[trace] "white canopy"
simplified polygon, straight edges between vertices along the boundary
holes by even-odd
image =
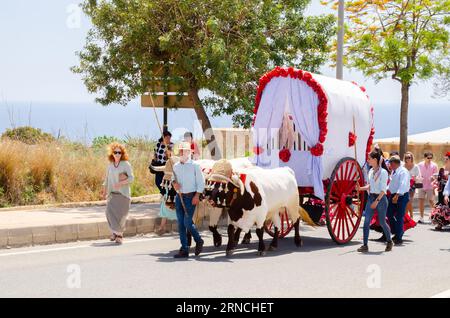
[[[323,184],[322,180],[329,178],[338,161],[345,157],[355,157],[355,146],[349,146],[349,133],[353,132],[357,135],[356,148],[358,162],[363,165],[366,159],[366,150],[373,123],[373,116],[368,98],[361,88],[353,83],[297,70],[289,69],[289,76],[280,75],[280,67],[262,77],[264,89],[256,96],[260,99],[259,106],[257,101],[256,115],[253,128],[253,144],[261,149],[254,158],[254,164],[263,167],[288,166],[295,170],[298,186],[313,186],[315,195],[320,198],[324,198]],[[289,150],[291,156],[287,162],[279,160],[280,150],[272,140],[278,135],[278,131],[282,125],[285,111],[291,115],[295,129],[299,134],[297,141],[301,144],[305,143],[306,147],[297,146]],[[318,144],[323,145],[323,155],[314,155],[309,150]],[[326,99],[325,106],[328,114],[318,111],[319,105],[323,104],[323,95]],[[327,130],[325,142],[320,143],[320,136],[322,132]],[[355,122],[355,131],[352,129]]]

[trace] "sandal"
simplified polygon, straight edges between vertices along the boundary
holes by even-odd
[[[121,243],[122,245],[123,240],[123,236],[120,235],[116,235],[116,237],[115,242],[120,245]]]
[[[160,228],[156,231],[157,235],[161,236],[165,233],[167,232],[165,231],[167,230]]]

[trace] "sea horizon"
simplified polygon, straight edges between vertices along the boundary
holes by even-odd
[[[71,140],[90,144],[95,137],[102,136],[113,136],[119,138],[123,138],[127,136],[157,139],[160,134],[153,108],[141,108],[138,100],[134,100],[125,107],[120,105],[115,105],[104,106],[90,102],[82,103],[60,102],[26,102],[20,101],[0,103],[0,133],[4,133],[5,129],[23,126],[30,126],[38,128],[55,136],[63,136]],[[450,127],[450,116],[442,116],[448,112],[450,101],[438,102],[434,100],[428,104],[422,103],[411,103],[409,107],[409,135],[443,128]],[[399,133],[400,117],[400,105],[391,103],[374,104],[375,139],[397,137]],[[180,138],[186,129],[192,131],[197,138],[202,134],[195,112],[191,109],[168,110],[168,125],[176,140]],[[221,128],[232,127],[232,116],[228,115],[213,117],[209,114],[213,128]],[[162,109],[157,107],[156,112],[162,126]]]

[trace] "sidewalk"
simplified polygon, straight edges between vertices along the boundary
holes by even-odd
[[[79,203],[77,208],[73,203],[68,207],[64,205],[41,207],[19,207],[4,209],[0,209],[0,249],[6,248],[46,244],[61,243],[82,240],[91,240],[108,238],[111,234],[105,217],[105,201],[98,202]],[[155,226],[160,225],[159,210],[159,195],[147,196],[145,200],[138,198],[133,198],[129,216],[127,222],[125,236],[131,236],[154,232]],[[175,222],[167,222],[167,230],[171,232]]]
[[[110,233],[105,214],[105,201],[61,204],[49,206],[41,206],[19,207],[0,209],[0,249],[27,246],[70,242],[82,240],[92,240],[109,238]],[[154,232],[162,220],[158,217],[160,195],[152,195],[132,199],[132,203],[126,226],[125,236],[132,236]],[[168,221],[166,227],[167,232],[177,231],[176,221]],[[208,222],[205,218],[199,227],[207,228]],[[413,200],[416,212],[417,200]]]

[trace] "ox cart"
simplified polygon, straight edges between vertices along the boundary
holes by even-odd
[[[292,68],[277,67],[260,78],[254,110],[254,119],[252,127],[254,154],[252,161],[257,167],[268,168],[287,166],[294,170],[297,181],[300,203],[316,222],[321,217],[325,219],[331,238],[338,244],[347,243],[353,238],[359,226],[365,204],[365,193],[355,191],[356,181],[362,186],[365,180],[363,169],[371,148],[374,134],[373,119],[373,109],[364,88],[355,83],[323,76]],[[287,215],[281,215],[282,225],[279,237],[286,236],[294,225]],[[272,226],[269,222],[266,226],[266,231],[273,236]]]

